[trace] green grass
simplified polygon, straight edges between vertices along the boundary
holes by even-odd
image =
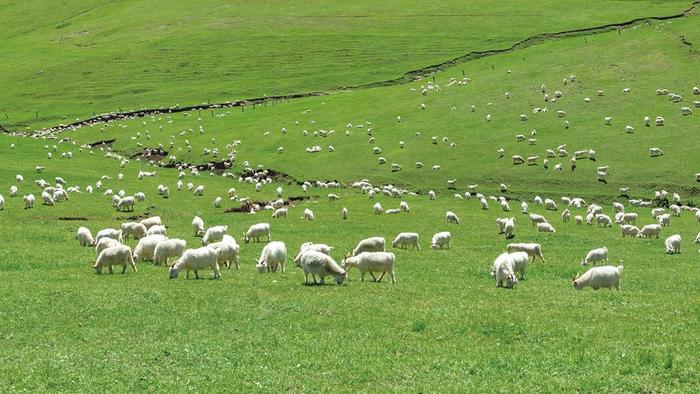
[[[602,204],[609,215],[619,187],[630,186],[634,197],[649,199],[658,188],[679,192],[685,204],[697,204],[698,188],[692,175],[700,170],[695,142],[700,126],[697,114],[682,118],[679,107],[692,105],[691,87],[697,85],[697,50],[682,43],[678,36],[700,43],[697,15],[668,23],[655,23],[613,33],[546,42],[530,48],[463,64],[435,75],[443,91],[423,97],[411,91],[427,81],[298,100],[259,107],[146,118],[66,132],[58,137],[75,143],[0,135],[0,191],[6,201],[0,220],[0,385],[6,391],[209,391],[278,392],[282,391],[401,392],[575,392],[694,392],[698,384],[698,330],[697,246],[691,243],[700,228],[689,211],[673,219],[660,240],[621,239],[617,226],[607,229],[560,223],[559,214],[530,204],[532,211],[546,215],[558,233],[537,234],[518,210],[521,198],[579,196]],[[285,241],[290,255],[306,240],[333,245],[337,261],[362,238],[378,235],[390,240],[401,231],[419,232],[423,251],[389,249],[397,255],[397,284],[361,282],[356,270],[342,286],[303,286],[303,273],[288,258],[286,274],[258,275],[253,266],[264,244],[241,244],[242,270],[224,271],[222,280],[169,280],[166,268],[139,263],[137,274],[96,275],[90,267],[95,250],[78,246],[74,238],[76,227],[87,226],[95,232],[147,213],[163,217],[171,237],[182,237],[195,247],[200,240],[191,236],[190,221],[196,213],[209,225],[226,224],[238,240],[251,223],[271,222],[273,239]],[[256,193],[253,185],[206,174],[183,181],[207,186],[204,198],[175,190],[176,170],[158,167],[158,177],[136,181],[137,170],[154,168],[133,160],[124,168],[99,150],[79,149],[80,144],[115,138],[114,150],[129,156],[140,152],[137,142],[152,148],[161,143],[179,160],[200,163],[213,159],[201,152],[218,147],[223,157],[239,139],[233,173],[243,170],[243,160],[289,174],[293,180],[336,179],[345,183],[366,177],[375,184],[393,183],[422,194],[402,198],[412,206],[409,214],[374,216],[371,207],[377,200],[386,208],[397,208],[400,200],[381,196],[373,200],[353,189],[309,189],[310,199],[290,208],[289,219],[271,220],[269,210],[254,215],[225,213],[211,202],[234,186],[240,195],[264,201],[276,198],[274,188],[282,186],[287,197],[304,194],[297,182],[275,183]],[[496,288],[489,274],[491,263],[509,241],[496,234],[495,217],[506,216],[494,203],[489,211],[480,210],[476,200],[456,200],[445,183],[456,177],[460,194],[472,183],[480,183],[479,192],[498,195],[498,183],[508,183],[518,242],[541,242],[547,263],[534,263],[515,291]],[[103,189],[146,192],[147,200],[132,213],[115,213],[107,196],[73,193],[69,202],[24,211],[21,197],[9,198],[7,192],[17,173],[26,176],[19,193],[41,195],[33,180],[60,177],[83,188],[108,174]],[[578,263],[589,249],[608,246],[612,265],[624,260],[621,291],[574,291],[569,278],[585,270]],[[577,170],[558,173],[538,167],[513,167],[507,159],[497,160],[496,149],[504,146],[507,156],[540,154],[565,142],[571,152],[588,146],[598,151],[598,162],[581,161]],[[344,127],[370,121],[383,157],[404,167],[399,173],[377,164],[365,129]],[[430,251],[431,234],[448,230],[454,238],[452,250]],[[683,237],[683,254],[668,257],[663,250],[663,238],[676,232]],[[557,103],[544,103],[538,90],[542,83],[566,93]],[[44,15],[46,25],[59,23],[82,8],[66,8]],[[591,15],[595,25],[618,10],[625,16],[644,3],[630,3],[626,8],[611,4],[609,15]],[[685,102],[676,105],[653,93],[662,86],[685,96]],[[610,183],[604,186],[594,180],[597,165],[610,165]],[[515,134],[526,134],[537,128],[537,146],[515,143]],[[643,116],[665,116],[665,127],[642,127]],[[462,71],[473,80],[468,86],[446,86],[450,77],[461,78]],[[649,210],[625,206],[640,215],[639,225],[653,223]],[[443,217],[448,209],[460,215],[461,225],[448,225]],[[661,146],[666,156],[653,160],[647,157],[650,146]],[[155,196],[159,183],[171,187],[170,200]],[[429,143],[433,136],[448,136],[457,146]],[[565,131],[555,111],[565,110],[572,127]],[[298,218],[307,206],[317,214],[314,223]],[[4,26],[3,34],[36,34],[28,30]],[[533,116],[530,107],[547,105],[550,112]],[[318,143],[325,151],[311,155],[302,150]],[[311,136],[320,129],[336,131],[327,138]],[[576,74],[579,82],[563,85],[563,77]],[[350,209],[349,220],[340,220],[341,206]],[[340,195],[339,202],[326,202],[329,191]],[[603,116],[614,116],[614,126],[603,126]],[[45,146],[55,146],[54,158],[48,161]],[[434,202],[424,196],[431,188],[439,195]],[[57,158],[66,150],[75,153],[71,160]],[[624,133],[625,123],[637,127],[633,135]],[[98,19],[88,13],[69,21]],[[162,81],[163,89],[187,89]],[[47,166],[42,175],[33,172],[36,165]],[[520,112],[531,116],[528,122],[518,121]],[[336,82],[353,80],[339,72]],[[426,164],[422,170],[414,169],[416,159]],[[372,70],[357,67],[355,76]],[[187,153],[185,138],[194,149]]]
[[[317,1],[300,4],[285,1],[245,2],[212,1],[196,2],[177,0],[164,3],[141,1],[2,2],[0,17],[7,22],[0,26],[5,58],[0,67],[2,125],[11,129],[38,128],[90,117],[97,113],[140,108],[195,104],[320,90],[364,84],[398,77],[407,71],[446,61],[472,51],[505,48],[534,34],[584,28],[649,16],[677,14],[690,6],[691,1],[594,1],[571,3],[550,0],[536,3],[521,0],[504,2],[482,0],[468,3],[453,1],[436,4],[406,0],[382,4],[372,1],[354,1],[352,5]]]

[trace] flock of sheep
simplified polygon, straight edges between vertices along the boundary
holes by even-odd
[[[198,278],[201,270],[212,269],[214,278],[221,278],[220,266],[240,268],[239,255],[241,247],[222,224],[206,228],[201,217],[195,217],[192,223],[194,236],[201,237],[202,247],[187,249],[187,240],[167,237],[167,230],[159,217],[151,217],[138,222],[123,223],[119,229],[102,229],[93,238],[89,229],[80,226],[76,236],[81,246],[95,246],[97,256],[93,268],[100,274],[105,267],[112,273],[114,265],[121,266],[123,274],[129,266],[136,272],[136,262],[151,261],[156,265],[167,265],[170,258],[175,260],[170,264],[169,277],[177,278],[182,269]],[[606,215],[600,205],[587,203],[581,198],[561,197],[561,203],[567,207],[561,213],[562,223],[570,222],[572,209],[586,208],[586,216],[575,215],[574,223],[610,227],[618,223],[622,237],[659,238],[662,228],[669,226],[672,217],[680,216],[683,210],[692,211],[700,223],[700,209],[681,204],[680,195],[662,190],[655,193],[654,200],[628,199],[629,205],[641,208],[652,207],[663,201],[669,208],[652,208],[651,213],[655,223],[637,227],[638,213],[626,211],[623,203],[615,202],[612,207],[613,216]],[[324,277],[333,277],[337,283],[342,283],[350,267],[359,268],[363,281],[366,271],[378,282],[388,273],[395,284],[395,255],[385,251],[385,239],[380,236],[361,240],[353,252],[342,259],[342,268],[330,255],[332,247],[324,244],[304,243],[293,261],[304,270],[304,283],[324,283]],[[512,243],[493,261],[491,273],[497,285],[511,288],[524,277],[527,264],[539,257],[544,262],[541,245],[534,243]],[[259,223],[250,227],[243,237],[245,242],[268,241],[255,265],[259,272],[285,272],[287,249],[283,242],[271,240],[271,229],[269,223]],[[261,164],[254,170],[247,161],[243,162],[244,171],[235,175],[230,169],[236,160],[236,147],[242,142],[238,140],[226,146],[229,152],[223,162],[223,177],[254,184],[257,192],[275,182]],[[575,288],[619,288],[622,265],[594,267],[571,282]],[[205,195],[205,185],[183,182],[186,176],[199,177],[202,169],[214,175],[215,161],[200,167],[179,162],[173,154],[160,162],[150,161],[151,165],[177,164],[178,176],[174,187],[179,191],[187,190],[197,197]],[[98,192],[111,199],[112,205],[117,211],[134,211],[136,205],[146,199],[145,193],[139,192],[129,195],[123,190],[102,189],[104,183],[112,179],[105,175],[93,185],[85,187],[86,193]],[[56,177],[53,184],[39,178],[34,183],[40,188],[43,205],[50,206],[70,199],[70,193],[82,193],[80,186],[68,186],[64,178]],[[238,201],[248,213],[270,210],[274,219],[288,218],[289,210],[282,198],[261,205],[247,197],[239,197],[234,187],[228,190],[228,200]],[[501,196],[485,196],[477,191],[478,185],[468,185],[468,192],[453,195],[462,200],[476,199],[482,209],[488,210],[492,200],[506,213],[511,210],[507,195],[508,185],[500,184]],[[350,185],[373,199],[378,195],[400,198],[404,196],[420,197],[418,193],[388,185],[377,187],[364,179]],[[521,201],[520,208],[538,232],[556,233],[554,226],[544,215],[529,211],[529,201]],[[420,249],[418,233],[402,232],[391,242],[394,248]],[[510,239],[515,237],[516,217],[496,218],[499,233]],[[407,201],[400,201],[398,208],[385,209],[380,202],[373,203],[372,210],[375,214],[398,214],[411,212]],[[450,248],[452,237],[450,231],[440,231],[431,238],[432,249]],[[576,150],[571,157],[571,171],[575,170],[577,160],[586,159],[597,161],[595,149]],[[607,262],[608,248],[591,250],[582,261],[584,265],[601,261]],[[570,157],[564,144],[554,149],[547,149],[543,168],[549,169],[549,159]],[[674,233],[665,240],[665,251],[670,254],[680,253],[681,236]],[[548,211],[559,211],[557,203],[552,199],[535,196],[532,202]],[[307,182],[302,183],[304,193],[310,188],[342,188],[339,182]],[[538,165],[539,156],[512,155],[513,164]],[[117,160],[123,169],[131,160],[102,146],[105,158]],[[565,96],[560,90],[550,93],[543,84],[541,90],[545,102],[556,102]],[[656,93],[676,103],[683,101],[683,96],[660,88]],[[438,85],[430,82],[419,90],[423,96],[442,90]],[[9,194],[11,198],[18,196],[18,185],[24,184],[24,176],[17,175]],[[609,166],[599,166],[596,170],[598,181],[607,182]],[[370,123],[357,125],[348,124],[346,128],[363,127],[370,137],[369,144],[375,144]],[[170,186],[162,184],[157,186],[157,194],[164,198],[171,198]],[[461,221],[455,212],[449,211],[445,215],[446,223],[458,225]],[[35,197],[30,193],[23,196],[25,209],[34,209]],[[137,180],[157,176],[157,172],[139,170]],[[144,156],[164,152],[163,143],[157,148],[145,148]],[[459,80],[452,79],[447,86],[464,86],[471,81],[467,78]],[[306,220],[315,220],[315,213],[307,207],[301,217]],[[204,155],[219,158],[219,149],[204,148]],[[47,157],[50,161],[59,147],[46,145]],[[652,147],[649,152],[652,157],[664,155],[660,148]],[[447,179],[447,190],[456,189],[456,179]],[[68,160],[73,159],[73,152],[65,151],[58,158]],[[220,209],[224,199],[217,195],[212,204]],[[686,116],[694,113],[690,107],[681,107],[681,115]],[[94,154],[93,146],[83,145],[78,150]],[[665,118],[657,116],[654,123],[657,127],[664,126]],[[310,153],[320,152],[322,147],[315,145],[305,149]],[[130,237],[138,240],[133,250],[126,243]],[[532,114],[547,113],[548,108],[533,108]],[[314,136],[324,137],[333,131],[314,131]],[[340,211],[341,219],[347,219],[349,212],[344,206]],[[535,145],[537,141],[533,130],[527,144]],[[340,199],[336,193],[328,193],[328,202]],[[606,116],[603,121],[607,127],[613,124],[612,117]],[[576,83],[576,76],[564,79],[564,84]],[[436,193],[432,189],[426,194],[430,200],[436,199]],[[391,163],[393,173],[402,169],[399,164]],[[651,119],[645,116],[643,126],[651,127]],[[557,118],[567,118],[565,111],[557,111]],[[46,166],[36,165],[35,170],[40,175]],[[374,146],[371,153],[381,155],[381,148]],[[627,196],[630,189],[622,187],[620,196]],[[625,131],[632,134],[635,127],[626,124]],[[518,133],[515,141],[525,141],[527,137]],[[0,210],[4,208],[5,198],[0,194]],[[691,94],[700,96],[700,88],[694,87]],[[143,136],[139,132],[131,138],[134,142]],[[192,144],[186,139],[186,149],[192,152]],[[379,165],[387,163],[386,157],[379,157]],[[556,163],[553,170],[562,170],[562,163]],[[565,119],[562,126],[567,129],[572,125]],[[504,157],[505,149],[498,148],[499,157]],[[522,114],[519,121],[526,122],[529,116]],[[68,139],[62,139],[59,143],[76,143]],[[174,134],[170,139],[170,149],[174,146]],[[283,190],[278,186],[277,195],[281,198]],[[124,174],[119,173],[116,179],[125,180]],[[700,101],[693,101],[694,108],[700,107]],[[282,155],[284,148],[280,146],[276,151]],[[422,168],[424,163],[416,162],[416,168]],[[146,130],[145,139],[150,140],[150,133]],[[432,170],[439,170],[441,165],[435,164]],[[433,136],[432,143],[437,144],[439,139]],[[694,241],[700,244],[700,232]],[[205,133],[203,127],[199,126],[200,135]],[[420,109],[425,110],[427,105],[421,104]],[[327,151],[335,151],[331,144]],[[694,177],[700,181],[700,172]],[[406,145],[399,141],[400,149]],[[488,114],[486,122],[493,118]]]

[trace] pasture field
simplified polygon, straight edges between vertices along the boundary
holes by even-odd
[[[157,108],[313,91],[323,91],[340,87],[361,85],[399,77],[405,72],[440,63],[472,51],[506,48],[516,42],[535,34],[571,30],[622,22],[642,17],[675,15],[692,6],[690,1],[654,1],[598,0],[572,3],[550,0],[535,2],[517,0],[506,2],[483,0],[466,2],[452,0],[435,3],[401,0],[386,3],[364,0],[348,2],[307,1],[302,4],[288,1],[238,2],[211,0],[200,2],[173,0],[169,2],[89,0],[56,2],[44,0],[24,2],[0,0],[0,18],[5,21],[0,28],[4,57],[0,65],[0,83],[4,94],[0,97],[1,125],[12,130],[34,129],[86,118],[100,113],[145,107]]]
[[[698,205],[700,108],[686,117],[680,107],[693,107],[692,86],[698,86],[700,30],[696,14],[682,18],[642,24],[617,32],[545,41],[528,48],[467,62],[408,84],[347,91],[253,107],[161,115],[80,128],[47,140],[0,134],[0,191],[5,201],[0,220],[0,386],[7,392],[23,391],[456,392],[694,392],[700,384],[698,246],[692,242],[700,228],[693,212],[685,210],[655,239],[621,238],[619,227],[602,228],[561,222],[562,196],[581,196],[613,216],[613,200],[640,216],[637,226],[654,223],[650,209],[631,206],[617,189],[629,186],[630,197],[653,200],[655,190],[676,191],[686,206]],[[0,100],[0,106],[10,110],[13,127],[53,125],[61,113],[84,118],[91,103],[106,111],[118,106],[160,105],[302,91],[382,80],[474,50],[502,47],[543,30],[532,21],[546,21],[547,32],[586,27],[651,15],[673,14],[691,5],[686,2],[605,2],[605,12],[572,14],[564,2],[476,2],[469,14],[488,8],[486,15],[453,19],[454,7],[403,2],[396,8],[360,1],[351,10],[312,3],[302,11],[283,1],[227,8],[216,2],[195,9],[194,3],[176,2],[158,18],[140,2],[101,3],[65,4],[35,21],[0,28],[15,55],[41,41],[43,50],[26,58],[27,70],[54,67],[59,78],[32,77],[32,92],[14,84]],[[222,280],[168,279],[168,268],[140,262],[137,273],[96,275],[90,267],[95,258],[94,248],[80,248],[74,237],[79,225],[96,231],[150,215],[162,216],[170,237],[186,239],[190,248],[200,244],[189,223],[198,214],[208,226],[225,224],[241,246],[241,269],[222,270]],[[337,262],[363,238],[382,235],[396,257],[397,283],[360,281],[359,272],[352,269],[343,285],[303,286],[303,272],[291,261],[303,241],[330,244]],[[254,185],[202,171],[200,176],[185,175],[183,182],[206,186],[203,198],[176,189],[178,171],[137,160],[144,148],[160,146],[169,153],[161,162],[204,163],[236,155],[230,173],[242,174],[246,162],[283,174],[257,192]],[[540,242],[546,261],[529,264],[526,277],[512,290],[497,288],[489,274],[492,262],[510,242]],[[574,290],[570,277],[587,270],[578,263],[590,249],[608,246],[611,266],[623,263],[621,290]],[[285,241],[289,254],[285,273],[259,274],[254,265],[264,243],[242,243],[243,231],[259,221],[271,223],[273,240]],[[272,219],[267,209],[254,214],[224,212],[239,203],[226,199],[228,188],[257,201],[274,201],[278,185],[286,198],[296,197],[287,219]],[[43,206],[35,180],[60,177],[84,190],[53,207]],[[47,39],[70,32],[91,31],[74,39],[87,42],[95,30],[103,41],[56,61],[56,45]],[[390,184],[418,193],[395,198],[379,194],[373,200],[349,184],[365,178],[377,187]],[[480,209],[478,200],[459,198],[471,183],[484,195],[507,196],[513,211],[504,213],[493,200],[489,210]],[[115,212],[105,189],[148,195],[132,212]],[[552,223],[557,233],[537,233],[519,207],[523,200]],[[419,232],[421,251],[391,248],[391,240],[401,231]],[[497,235],[496,217],[516,217],[515,239]],[[430,250],[431,235],[450,230],[453,241],[450,250]],[[683,236],[682,254],[665,255],[663,240],[672,233]],[[373,203],[396,209],[403,199],[412,207],[410,213],[374,215]],[[545,151],[566,143],[569,156],[550,159],[549,170],[542,169]],[[257,33],[223,37],[220,46],[207,46],[216,24],[224,31]],[[598,160],[579,159],[575,172],[568,168],[572,153],[594,148]],[[343,189],[301,188],[301,181],[341,181]],[[538,166],[512,166],[511,155],[540,156]],[[123,167],[102,148],[87,146],[108,140],[110,150],[131,160]],[[535,195],[554,199],[560,207],[552,212],[532,203]],[[163,68],[138,81],[128,75],[157,62]],[[25,5],[0,6],[0,14],[26,17]],[[168,40],[173,47],[163,58],[145,56]],[[677,104],[654,92],[662,87],[685,97]],[[185,65],[171,78],[161,78],[179,55]],[[596,166],[610,166],[607,185],[596,181]],[[665,126],[644,127],[643,117],[664,116]],[[22,194],[38,196],[35,209],[23,210]],[[541,85],[551,94],[559,89],[564,95],[555,102],[544,102]],[[43,107],[41,119],[31,117],[22,102]],[[155,195],[160,183],[171,188],[168,200]],[[115,43],[140,36],[127,52]],[[461,224],[445,223],[447,210],[459,215]],[[515,140],[516,133],[537,139],[535,146]],[[97,77],[74,80],[82,66]],[[442,87],[423,95],[419,91],[430,81]],[[304,207],[314,210],[315,221],[301,220]],[[223,78],[227,67],[240,67],[240,75]],[[661,147],[665,156],[649,158],[650,147]],[[86,193],[105,174],[102,190]],[[525,6],[532,10],[518,18],[507,18]],[[212,206],[215,196],[225,197],[222,209]],[[138,170],[158,172],[138,181]],[[7,195],[12,184],[19,187],[18,198]],[[447,179],[457,179],[457,190],[446,188]],[[367,15],[360,21],[345,21],[347,15]],[[582,6],[597,10],[604,2],[589,2]],[[161,32],[151,23],[155,18],[168,28]],[[327,193],[338,193],[340,201],[328,202]],[[304,150],[317,144],[323,151],[311,154]],[[399,8],[406,18],[387,18]],[[349,219],[341,220],[341,207],[348,207]],[[587,211],[570,207],[572,218]],[[124,62],[101,61],[118,55]],[[467,85],[449,83],[469,77]],[[177,16],[190,14],[188,24]]]

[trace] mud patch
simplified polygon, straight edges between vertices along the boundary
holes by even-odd
[[[162,149],[158,148],[144,148],[142,152],[131,156],[131,160],[139,160],[149,162],[159,162],[168,156],[168,152]]]
[[[89,219],[85,217],[59,217],[58,220],[65,221],[88,221]]]
[[[112,140],[105,140],[99,141],[92,143],[88,144],[91,148],[95,148],[106,147],[111,148],[113,144],[116,140],[114,139],[110,139]]]
[[[248,201],[239,207],[234,207],[228,208],[223,212],[228,213],[249,213],[254,205],[259,205],[261,208],[268,204],[271,201],[254,200],[252,201]],[[282,207],[289,207],[293,205],[292,202],[310,200],[319,198],[320,197],[315,195],[313,196],[291,196],[288,198],[283,200],[284,202]]]

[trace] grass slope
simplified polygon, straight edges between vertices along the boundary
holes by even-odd
[[[364,0],[351,3],[306,2],[302,5],[286,1],[249,2],[208,1],[204,3],[178,0],[166,2],[133,1],[5,2],[0,8],[0,17],[6,21],[0,28],[5,57],[0,67],[2,125],[11,129],[44,127],[121,109],[194,104],[326,89],[361,84],[394,78],[407,71],[442,62],[471,51],[508,47],[519,40],[538,33],[584,28],[649,16],[676,14],[690,6],[690,1],[594,1],[573,3],[548,0],[536,3],[521,0],[504,2],[482,0],[467,3],[450,1],[437,4],[404,0],[383,4]]]

